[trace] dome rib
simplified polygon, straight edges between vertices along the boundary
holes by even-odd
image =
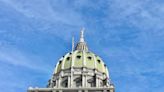
[[[82,53],[83,57],[83,67],[87,66],[86,65],[86,60],[85,56],[86,58],[86,53],[83,51],[82,50],[83,55]]]
[[[67,57],[68,59],[69,53],[67,53],[64,58],[63,61],[61,69],[64,69],[65,67],[65,66],[66,62],[65,64]]]
[[[68,69],[72,67],[80,68],[85,67],[85,68],[94,69],[98,70],[98,71],[106,74],[107,75],[108,75],[108,71],[107,69],[106,71],[107,67],[103,65],[105,64],[103,61],[100,57],[91,52],[89,52],[76,50],[72,52],[71,53],[73,54],[68,53],[63,57],[65,58],[61,58],[58,63],[55,69],[55,73],[57,73],[61,71],[62,70]],[[80,56],[80,58],[77,58],[77,56]],[[92,58],[89,60],[88,57]],[[66,59],[69,57],[69,60]],[[62,61],[61,63],[59,62]]]

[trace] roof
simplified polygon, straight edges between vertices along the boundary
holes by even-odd
[[[60,72],[62,70],[66,69],[70,69],[71,67],[78,68],[85,67],[91,69],[96,69],[96,70],[106,74],[108,75],[108,71],[106,66],[102,59],[98,56],[91,52],[89,52],[76,50],[73,52],[68,53],[61,58],[58,62],[56,67],[55,72],[56,73]]]
[[[80,68],[85,67],[91,69],[95,69],[100,72],[105,73],[108,77],[108,70],[105,64],[101,58],[97,55],[93,53],[88,50],[88,47],[85,41],[84,40],[83,31],[85,30],[82,30],[81,33],[80,37],[80,41],[77,44],[75,50],[71,50],[73,51],[68,53],[67,54],[60,58],[55,69],[54,74],[55,74],[61,71],[61,70],[70,69],[72,67],[76,68]]]

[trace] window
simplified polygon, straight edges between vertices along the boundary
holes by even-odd
[[[97,59],[98,63],[102,62],[98,59],[98,61]]]
[[[56,86],[56,81],[53,81],[53,87]]]
[[[93,87],[95,87],[96,86],[95,77],[93,77],[87,80],[88,84],[88,86]]]
[[[92,57],[90,55],[88,58],[87,56],[88,60],[92,60]]]
[[[83,78],[79,77],[75,79],[74,80],[74,81],[76,85],[76,87],[78,87],[82,86],[82,79]]]
[[[82,82],[81,81],[77,81],[76,83],[76,87],[80,87]]]
[[[64,87],[68,87],[68,82],[66,82],[64,86]]]
[[[59,63],[60,64],[63,62],[60,60]]]
[[[82,56],[77,56],[77,59],[80,59],[81,57]]]
[[[66,60],[69,61],[70,59],[70,57],[67,57]]]
[[[67,77],[65,77],[61,79],[63,80],[61,85],[63,86],[61,87],[68,87],[68,81]]]
[[[103,80],[103,86],[105,86],[108,80],[107,78]]]

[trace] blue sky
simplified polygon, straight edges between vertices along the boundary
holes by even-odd
[[[116,92],[163,92],[164,88],[164,17],[164,0],[0,0],[0,71],[0,89],[4,92],[25,92],[29,86],[36,87],[45,87],[48,80],[51,76],[55,66],[59,58],[71,50],[71,37],[75,35],[75,42],[77,42],[79,38],[79,32],[82,27],[85,27],[85,40],[86,40],[90,50],[100,56],[108,66],[110,71],[110,76],[116,88]]]

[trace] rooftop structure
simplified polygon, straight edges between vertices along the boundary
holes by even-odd
[[[75,50],[73,46],[72,50],[62,57],[59,60],[55,68],[52,76],[48,83],[47,87],[45,88],[34,88],[30,87],[28,90],[28,92],[114,92],[114,87],[112,83],[111,85],[108,69],[106,65],[100,57],[89,50],[87,44],[84,39],[84,29],[82,29],[80,35],[80,39],[75,48]],[[74,47],[74,42],[73,45]]]

